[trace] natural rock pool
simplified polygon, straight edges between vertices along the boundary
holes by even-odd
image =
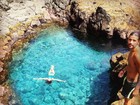
[[[59,27],[55,28],[51,27],[46,30],[40,33],[39,37],[36,39],[31,41],[29,45],[23,49],[23,51],[18,53],[13,56],[13,59],[9,66],[10,72],[10,80],[11,86],[16,93],[21,102],[22,105],[106,105],[109,98],[109,75],[108,71],[110,67],[109,62],[110,56],[111,58],[112,52],[110,51],[106,51],[97,50],[90,46],[89,42],[81,42],[74,37],[72,32]],[[48,77],[48,72],[51,65],[55,65],[55,71],[56,73],[54,78],[58,78],[67,81],[65,82],[58,82],[54,81],[50,84],[46,84],[44,80],[35,80],[32,78]]]

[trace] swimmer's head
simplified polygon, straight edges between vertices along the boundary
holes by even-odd
[[[47,85],[48,84],[51,84],[52,82],[52,80],[46,80]]]

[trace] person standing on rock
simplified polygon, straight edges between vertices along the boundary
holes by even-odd
[[[126,77],[124,79],[123,85],[121,91],[122,96],[123,94],[124,100],[124,105],[131,105],[131,99],[132,97],[137,95],[139,94],[140,86],[140,32],[132,32],[129,36],[127,42],[128,40],[128,46],[130,50],[128,57],[128,64],[124,69],[120,71],[118,75],[120,78],[123,77],[123,76],[126,71]]]

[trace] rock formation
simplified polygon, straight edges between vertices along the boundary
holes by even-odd
[[[128,52],[124,54],[119,52],[115,54],[111,57],[110,62],[110,63],[112,70],[112,72],[118,72],[124,68],[128,65],[128,60],[127,62],[129,52]]]

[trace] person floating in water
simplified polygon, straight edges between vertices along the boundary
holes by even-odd
[[[55,74],[54,65],[51,65],[51,67],[48,73],[48,76],[50,77],[46,78],[34,78],[32,79],[41,80],[45,80],[47,82],[45,83],[51,84],[52,82],[52,81],[65,82],[67,82],[65,80],[57,79],[53,78]]]

